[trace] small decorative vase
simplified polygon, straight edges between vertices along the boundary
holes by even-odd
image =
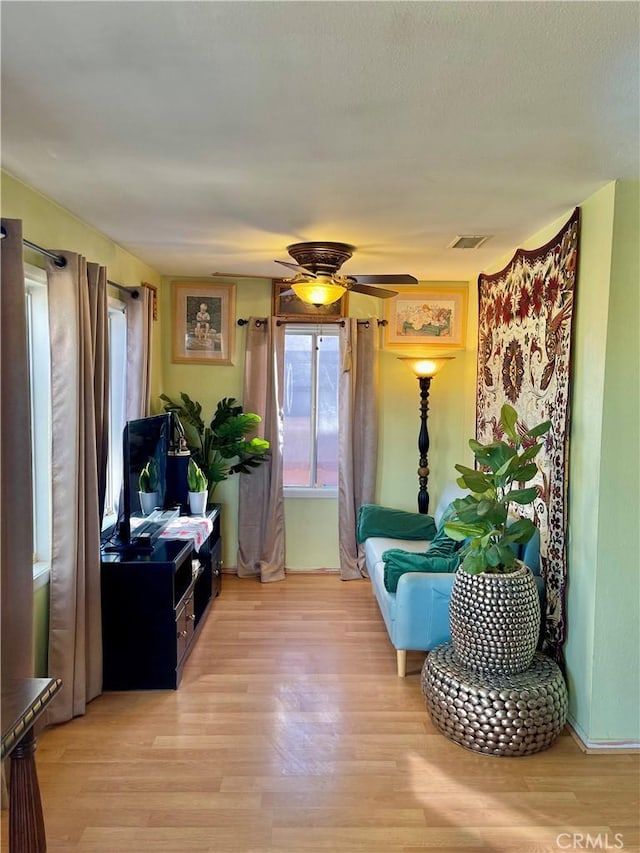
[[[138,492],[142,514],[146,516],[152,513],[158,505],[159,496],[158,492]]]
[[[508,574],[487,574],[471,575],[461,569],[456,574],[450,601],[450,628],[455,655],[460,662],[475,672],[505,674],[522,672],[530,666],[538,644],[541,615],[540,602],[536,584],[530,569],[520,562],[517,570]]]
[[[208,491],[198,492],[190,492],[188,493],[190,510],[191,515],[204,515],[207,505]]]

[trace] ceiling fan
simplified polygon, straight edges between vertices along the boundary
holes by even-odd
[[[417,284],[417,278],[407,274],[388,275],[342,275],[338,272],[343,263],[351,258],[356,247],[345,243],[321,241],[313,241],[294,244],[287,246],[287,251],[296,263],[279,260],[274,261],[294,271],[296,275],[290,281],[292,291],[305,302],[315,305],[327,305],[337,301],[348,291],[355,292],[382,298],[390,298],[396,295],[396,291],[374,286],[374,284],[393,285]]]

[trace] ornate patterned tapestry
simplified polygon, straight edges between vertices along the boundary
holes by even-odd
[[[479,275],[479,340],[478,344],[477,439],[485,443],[501,437],[499,423],[501,406],[507,401],[515,408],[521,421],[529,428],[548,419],[553,423],[537,460],[540,470],[537,481],[538,499],[527,510],[540,530],[541,571],[546,580],[547,604],[545,623],[544,652],[560,661],[566,633],[565,602],[566,566],[567,484],[571,331],[578,257],[579,207],[570,219],[557,236],[541,248],[530,251],[518,250],[507,267],[494,275]]]

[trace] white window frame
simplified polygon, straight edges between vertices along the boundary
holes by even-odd
[[[284,498],[307,499],[328,499],[335,500],[338,495],[338,486],[288,486],[283,487]],[[287,335],[302,334],[312,334],[319,337],[339,337],[339,330],[336,324],[330,324],[326,325],[301,323],[296,322],[286,326],[285,333],[285,348]],[[317,384],[315,380],[317,372],[317,359],[314,358],[312,364],[312,417],[316,420],[315,441],[317,441],[317,421],[318,417],[317,400]],[[314,457],[316,454],[316,447],[314,442]],[[312,345],[312,352],[316,351]]]
[[[48,281],[46,271],[30,264],[25,264],[25,304],[27,316],[27,338],[29,370],[32,447],[32,478],[34,522],[33,565],[34,589],[43,586],[49,581],[51,555],[51,512],[52,472],[51,449],[51,391],[48,310]],[[46,346],[34,347],[35,341],[48,342]]]
[[[122,438],[124,426],[126,421],[127,385],[127,327],[126,304],[115,297],[108,297],[109,338],[109,446],[107,462],[107,492],[105,496],[105,512],[102,522],[102,532],[114,526],[118,519],[118,506],[123,474],[123,461]],[[112,511],[108,513],[107,498]]]

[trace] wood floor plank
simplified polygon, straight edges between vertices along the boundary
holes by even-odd
[[[90,703],[85,716],[41,733],[36,754],[50,853],[327,853],[417,853],[421,851],[484,853],[542,853],[569,849],[565,833],[589,833],[612,846],[620,832],[626,851],[638,851],[640,756],[628,754],[586,755],[566,733],[545,752],[522,758],[491,758],[467,751],[442,736],[431,723],[419,685],[424,654],[410,652],[405,680],[396,677],[396,659],[367,580],[343,583],[334,575],[295,575],[275,585],[224,575],[222,596],[216,601],[187,664],[180,690],[107,693]],[[7,816],[3,813],[1,841],[6,850]]]

